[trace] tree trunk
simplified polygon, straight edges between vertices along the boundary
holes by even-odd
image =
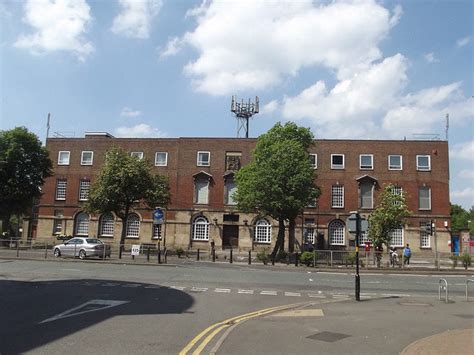
[[[121,259],[125,241],[126,233],[126,226],[129,213],[129,209],[128,207],[125,209],[125,213],[122,219],[122,228],[120,241],[119,250],[119,259]]]
[[[280,250],[284,250],[285,229],[284,220],[283,218],[279,218],[279,224],[278,235],[272,255],[273,260],[275,260],[276,256]]]
[[[294,251],[295,241],[295,235],[296,223],[295,218],[291,218],[289,221],[289,240],[288,251],[291,253],[295,252]]]

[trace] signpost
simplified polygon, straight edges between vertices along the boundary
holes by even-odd
[[[156,207],[154,212],[153,213],[153,223],[154,225],[159,224],[163,225],[164,221],[164,214],[162,210],[160,208]],[[161,264],[161,245],[160,247],[162,236],[161,238],[161,234],[158,239],[157,251],[158,257],[158,263]],[[166,233],[166,223],[164,229],[164,233]],[[166,244],[166,240],[165,238],[165,242]]]
[[[365,232],[367,232],[368,226],[368,221],[361,217],[359,213],[356,211],[351,213],[346,222],[349,232],[356,235],[355,243],[356,251],[356,263],[355,286],[355,299],[360,302],[360,286],[359,263],[359,245],[360,235]]]
[[[131,255],[134,260],[135,256],[138,256],[140,251],[140,245],[132,245],[131,251]]]

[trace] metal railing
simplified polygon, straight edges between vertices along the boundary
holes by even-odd
[[[469,295],[468,291],[469,283],[473,282],[474,284],[474,280],[470,279],[469,278],[466,282],[465,289],[465,298],[466,302],[469,302]]]
[[[448,295],[448,284],[446,280],[447,279],[440,278],[438,284],[438,292],[439,300],[441,300],[441,294],[442,290],[445,291],[445,303],[447,303],[449,302]]]

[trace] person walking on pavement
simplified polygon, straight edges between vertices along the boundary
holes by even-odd
[[[410,265],[411,250],[408,243],[407,243],[405,248],[404,249],[403,253],[404,259],[404,264]]]

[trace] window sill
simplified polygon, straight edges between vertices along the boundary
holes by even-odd
[[[207,242],[210,240],[208,239],[192,239],[193,242]]]
[[[124,238],[129,239],[139,239],[139,236],[127,236]]]
[[[271,240],[270,242],[254,241],[253,244],[262,244],[267,245],[271,244]]]
[[[331,167],[331,170],[343,170],[346,168],[344,167]]]

